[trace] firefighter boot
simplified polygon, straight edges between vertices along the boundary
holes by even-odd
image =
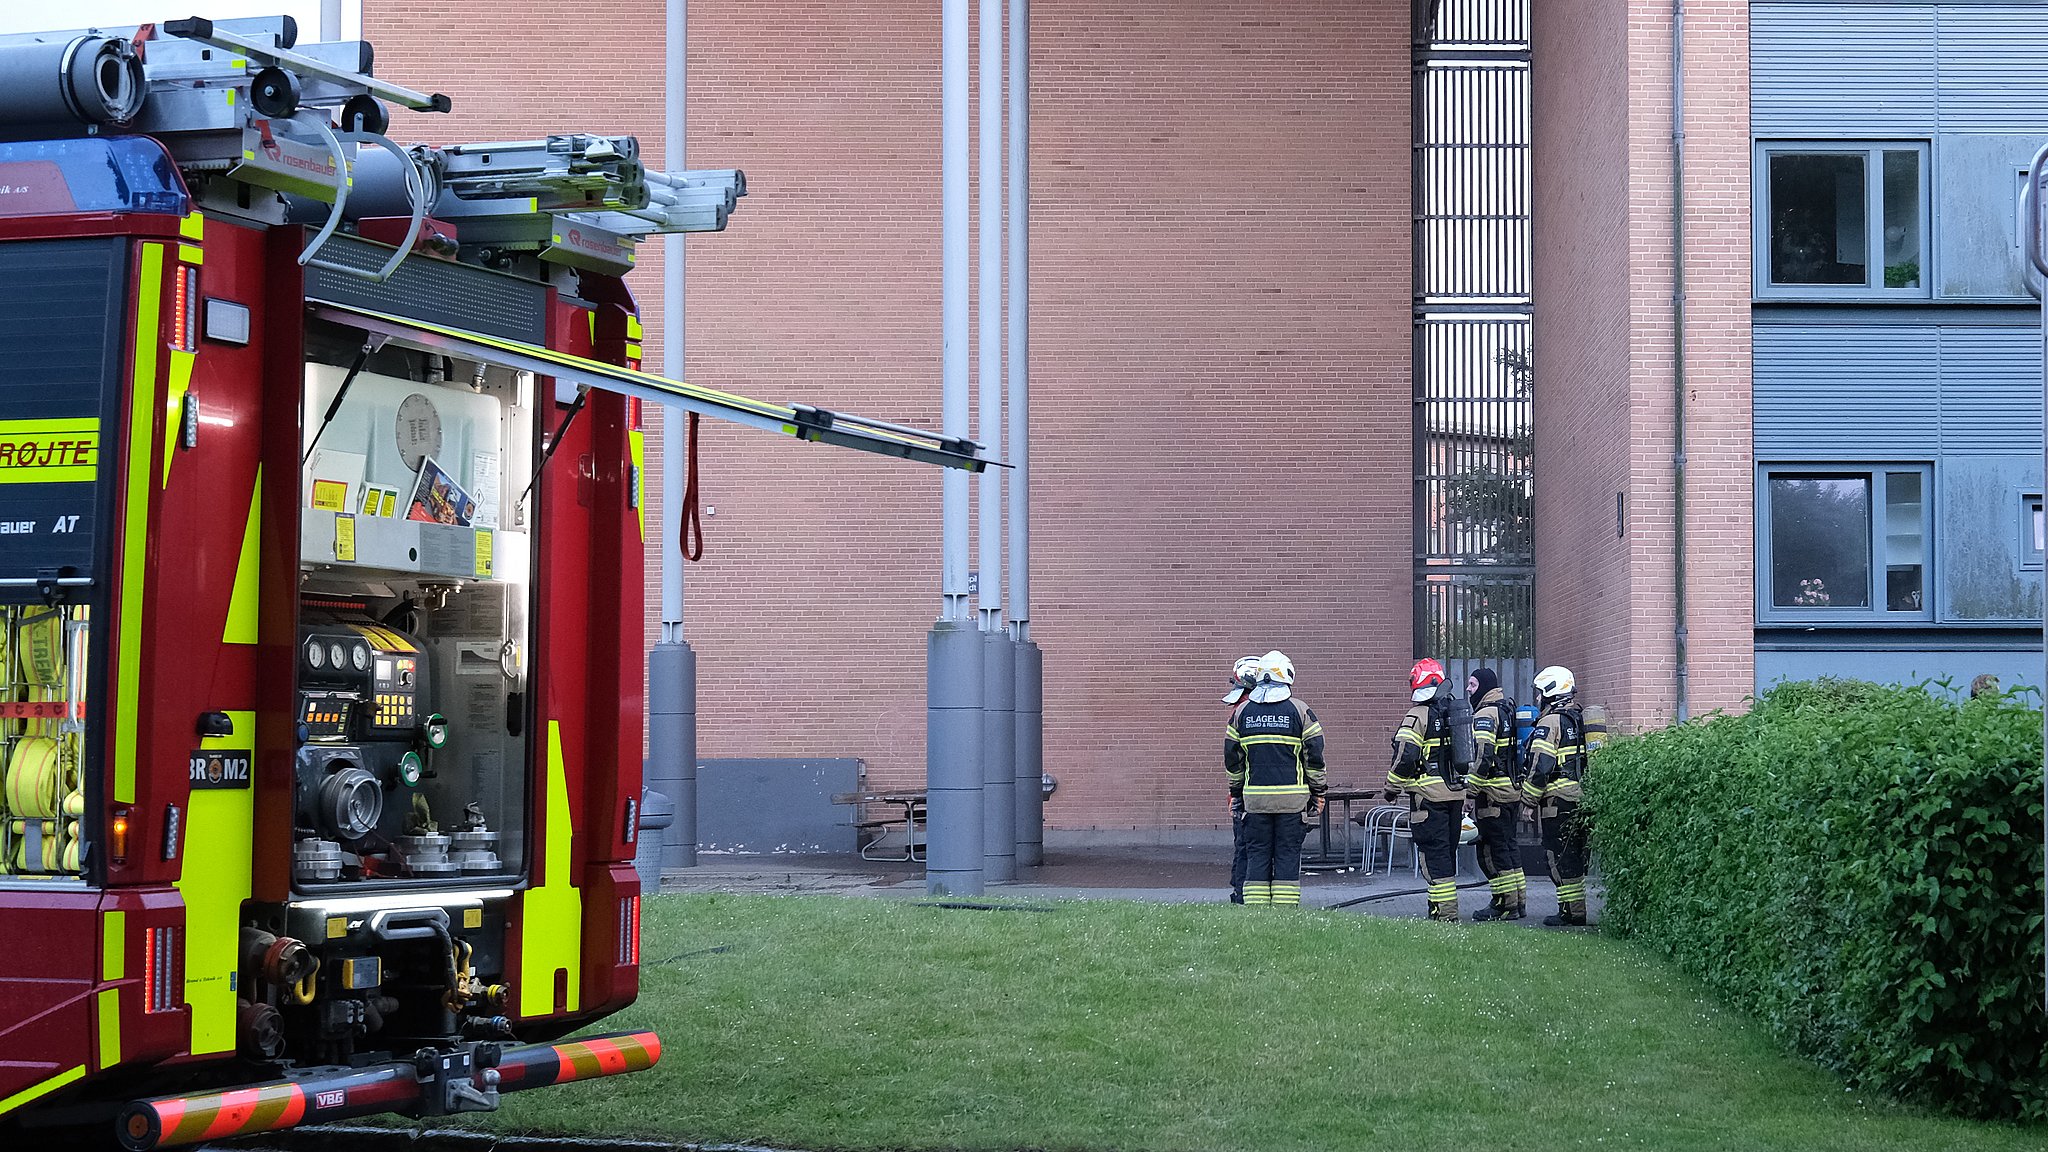
[[[1433,901],[1429,903],[1428,919],[1432,921],[1451,922],[1455,923],[1460,919],[1455,900],[1449,901]]]
[[[1504,894],[1494,894],[1488,907],[1475,912],[1471,918],[1476,922],[1487,922],[1499,919],[1506,919],[1511,908],[1511,896]]]
[[[1562,901],[1557,915],[1545,917],[1544,925],[1555,927],[1566,926],[1583,927],[1589,924],[1585,915],[1585,906],[1583,901]]]
[[[1508,907],[1502,914],[1501,918],[1505,920],[1520,920],[1526,917],[1526,880],[1518,882],[1518,887],[1509,897]]]

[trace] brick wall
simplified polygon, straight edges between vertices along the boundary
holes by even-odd
[[[1535,339],[1537,380],[1561,383],[1538,391],[1539,660],[1574,666],[1585,699],[1608,701],[1619,726],[1637,728],[1667,723],[1675,715],[1671,89],[1669,5],[1602,0],[1596,4],[1538,5],[1535,37],[1537,270]],[[1749,392],[1749,175],[1747,6],[1734,0],[1688,5],[1686,36],[1686,608],[1690,712],[1740,706],[1752,683],[1753,517]],[[1615,494],[1625,493],[1625,516],[1617,536]]]
[[[1335,780],[1376,778],[1405,697],[1410,598],[1408,5],[1400,3],[1089,5],[1040,0],[1033,9],[1033,636],[1046,651],[1046,762],[1062,785],[1046,811],[1049,826],[1124,828],[1219,822],[1220,682],[1235,656],[1280,646],[1298,662],[1302,692],[1327,722]],[[753,191],[727,234],[690,241],[689,375],[698,382],[935,426],[938,421],[938,5],[879,0],[822,7],[788,0],[747,0],[691,9],[690,164],[746,168]],[[686,629],[700,656],[700,752],[706,756],[833,754],[865,757],[877,783],[922,778],[924,644],[938,604],[937,472],[706,424],[701,446],[706,557],[688,571]],[[566,12],[535,0],[501,4],[490,38],[465,40],[474,16],[423,14],[365,0],[382,76],[458,96],[445,138],[528,137],[545,128],[634,132],[660,154],[661,5],[601,3]],[[652,246],[634,283],[652,313],[660,282]],[[598,63],[560,71],[565,50]]]

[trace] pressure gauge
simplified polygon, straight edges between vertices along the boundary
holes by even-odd
[[[342,644],[338,642],[332,642],[328,648],[328,656],[333,666],[338,670],[345,668],[347,661],[347,655]]]
[[[441,454],[443,439],[441,417],[432,400],[424,394],[415,393],[406,397],[399,405],[395,425],[396,446],[407,469],[417,473],[426,457]]]
[[[310,667],[317,670],[323,668],[326,662],[325,648],[319,640],[315,639],[308,642],[305,651],[306,659]]]
[[[359,672],[367,671],[370,664],[370,655],[368,647],[362,644],[356,644],[352,650],[352,660],[354,669]]]

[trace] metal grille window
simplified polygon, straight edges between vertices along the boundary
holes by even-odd
[[[1533,671],[1532,377],[1530,351],[1529,0],[1416,0],[1414,58],[1414,425],[1415,650],[1444,660],[1455,684],[1477,665],[1495,666],[1509,692],[1526,700]]]

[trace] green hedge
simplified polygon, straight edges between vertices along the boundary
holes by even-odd
[[[1605,925],[1666,953],[1763,1020],[1789,1045],[1835,1069],[1853,1085],[1976,1116],[2048,1119],[2048,1028],[2043,1009],[2042,714],[2021,701],[1993,696],[1959,702],[1942,693],[1846,680],[1781,685],[1742,716],[1723,716],[1615,741],[1595,758],[1587,781],[1587,809],[1606,894]]]

